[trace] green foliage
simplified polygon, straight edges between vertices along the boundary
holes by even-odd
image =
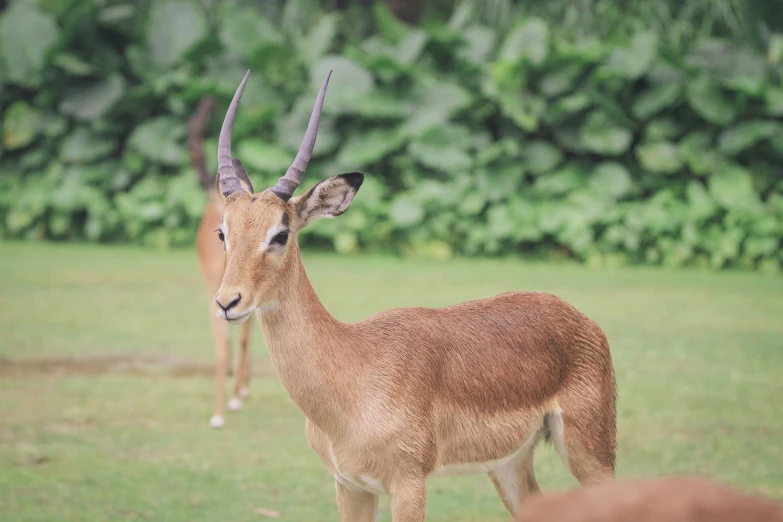
[[[0,145],[0,237],[133,241],[160,247],[191,243],[205,197],[189,162],[185,123],[201,96],[214,95],[218,102],[204,141],[209,169],[215,170],[216,135],[228,101],[247,67],[252,73],[234,129],[234,148],[260,189],[284,173],[302,139],[316,91],[329,70],[334,70],[307,184],[340,172],[364,171],[368,178],[351,210],[338,220],[319,223],[303,233],[303,241],[348,253],[363,249],[431,256],[524,254],[576,258],[592,265],[630,263],[754,268],[780,272],[783,231],[783,86],[781,80],[783,37],[771,35],[764,50],[741,39],[721,39],[728,27],[717,20],[692,33],[652,12],[635,11],[610,31],[615,11],[606,10],[606,23],[579,24],[570,9],[561,26],[544,10],[511,9],[511,2],[462,2],[447,21],[433,18],[414,28],[395,20],[379,2],[370,10],[320,13],[312,2],[291,0],[281,5],[183,0],[153,2],[14,2],[0,16]]]

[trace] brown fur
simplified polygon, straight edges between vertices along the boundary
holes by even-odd
[[[783,522],[783,506],[764,499],[737,492],[728,487],[697,478],[666,478],[662,479],[620,482],[595,486],[563,493],[540,496],[530,501],[522,510],[517,522],[711,522]]]
[[[388,310],[351,325],[338,321],[324,309],[310,284],[301,262],[296,232],[317,217],[330,217],[346,211],[362,180],[346,175],[327,179],[300,197],[285,202],[268,190],[255,195],[240,189],[227,197],[222,227],[227,242],[225,275],[215,301],[230,309],[215,308],[218,316],[241,322],[256,310],[273,363],[284,386],[307,417],[306,430],[308,441],[334,476],[342,521],[372,521],[377,507],[377,493],[390,494],[393,522],[419,522],[424,520],[427,476],[434,473],[460,473],[463,467],[505,459],[478,470],[488,472],[509,511],[517,515],[525,497],[538,492],[532,465],[533,447],[548,432],[576,477],[584,484],[613,481],[615,452],[615,379],[607,340],[599,326],[566,302],[550,294],[513,292],[440,309],[416,308]],[[284,225],[286,215],[291,229],[287,245],[264,247],[266,239]]]
[[[200,267],[209,293],[209,312],[216,351],[216,382],[217,388],[215,409],[213,415],[213,425],[220,425],[224,416],[226,375],[231,371],[232,363],[229,334],[227,324],[211,314],[212,298],[219,287],[223,277],[225,255],[216,231],[222,220],[223,202],[214,189],[211,176],[208,174],[204,156],[202,134],[215,101],[208,97],[202,100],[188,123],[188,142],[192,165],[199,175],[199,181],[209,196],[196,237],[196,244]],[[241,404],[241,395],[249,389],[250,373],[249,341],[250,325],[243,325],[240,334],[240,356],[235,377],[235,384],[232,398],[236,404]]]

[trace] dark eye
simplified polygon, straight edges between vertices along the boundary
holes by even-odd
[[[225,238],[223,233],[222,230],[218,230],[217,233],[218,233],[218,237],[221,242],[224,242]]]
[[[285,245],[287,243],[289,232],[287,231],[283,231],[285,232],[281,232],[274,237],[271,242],[273,244]]]

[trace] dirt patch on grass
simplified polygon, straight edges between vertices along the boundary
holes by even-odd
[[[149,355],[147,356],[107,356],[103,357],[16,359],[0,358],[0,377],[23,376],[34,374],[69,376],[95,376],[111,374],[138,375],[168,375],[178,377],[207,376],[212,377],[215,373],[214,364],[162,356]],[[252,360],[252,375],[257,376],[273,375],[274,371],[268,358]]]

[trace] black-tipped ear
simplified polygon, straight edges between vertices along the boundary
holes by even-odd
[[[362,184],[364,180],[364,174],[357,172],[348,173],[339,175],[336,177],[342,178],[356,191],[358,191]]]
[[[328,178],[318,183],[300,197],[291,200],[296,210],[297,222],[296,230],[299,230],[311,222],[319,218],[332,218],[340,215],[348,209],[364,179],[364,174],[353,172]]]

